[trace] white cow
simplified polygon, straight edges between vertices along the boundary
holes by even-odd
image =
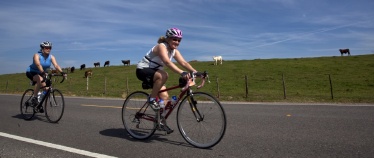
[[[219,63],[222,64],[222,56],[213,56],[213,59],[215,63],[213,64],[216,65],[217,65],[217,62],[221,62]]]

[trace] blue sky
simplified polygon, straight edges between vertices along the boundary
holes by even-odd
[[[122,65],[121,60],[130,59],[133,65],[138,62],[152,46],[156,44],[159,37],[165,34],[166,29],[173,27],[179,27],[183,32],[184,37],[179,48],[186,60],[211,61],[213,56],[220,55],[226,60],[244,60],[279,58],[299,58],[329,56],[340,56],[338,48],[349,48],[352,55],[374,54],[374,0],[241,0],[183,0],[179,1],[163,0],[141,0],[137,1],[115,0],[63,0],[59,1],[47,0],[1,0],[0,5],[0,74],[23,73],[31,63],[33,54],[38,51],[40,42],[48,40],[53,43],[52,53],[56,58],[60,67],[78,67],[82,64],[92,68],[95,61],[103,63],[108,60],[114,65]]]

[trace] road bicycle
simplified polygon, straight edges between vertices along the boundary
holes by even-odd
[[[20,109],[22,117],[26,120],[31,120],[35,115],[38,111],[36,107],[45,105],[44,106],[45,115],[49,122],[53,123],[57,123],[62,117],[64,110],[65,104],[63,95],[61,91],[52,87],[52,77],[55,76],[63,76],[61,73],[60,75],[54,74],[47,74],[45,78],[42,80],[45,80],[46,84],[46,86],[41,87],[41,93],[43,88],[47,87],[47,89],[46,93],[43,98],[42,97],[38,105],[33,105],[31,101],[33,97],[34,93],[34,89],[27,89],[24,93],[22,97],[20,105]],[[64,82],[65,78],[64,76],[60,83]],[[31,85],[35,85],[35,81],[34,83],[31,83]]]
[[[220,142],[224,135],[226,130],[226,117],[225,112],[220,102],[213,96],[204,92],[193,92],[192,86],[196,86],[195,78],[201,78],[201,84],[197,86],[198,89],[203,87],[206,79],[208,78],[207,72],[199,72],[197,73],[191,73],[191,79],[187,80],[179,79],[179,85],[174,86],[160,91],[159,93],[176,89],[181,87],[181,91],[174,105],[170,101],[166,103],[165,109],[170,109],[164,111],[164,117],[160,117],[161,110],[153,110],[148,103],[149,94],[143,91],[136,91],[130,94],[125,100],[122,109],[122,121],[127,132],[130,136],[136,139],[143,140],[152,136],[158,128],[160,129],[159,123],[162,119],[166,120],[178,105],[176,120],[179,132],[188,143],[198,148],[211,148]]]

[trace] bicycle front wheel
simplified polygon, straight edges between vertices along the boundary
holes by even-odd
[[[123,105],[122,110],[122,121],[126,130],[128,134],[132,136],[133,138],[143,140],[141,139],[146,139],[153,135],[156,129],[157,124],[156,123],[156,111],[155,111],[151,108],[147,102],[149,95],[146,93],[141,91],[138,91],[131,93],[126,99]]]
[[[202,92],[194,92],[193,95],[184,97],[179,106],[177,113],[177,125],[180,132],[184,139],[190,144],[196,147],[201,148],[210,148],[214,146],[220,142],[223,137],[225,133],[226,127],[226,116],[223,108],[219,101],[214,97],[209,94]]]
[[[20,105],[20,111],[22,116],[25,120],[29,120],[32,119],[35,114],[34,107],[32,105],[31,99],[32,99],[34,92],[34,90],[32,89],[27,89],[22,96],[21,102]]]
[[[61,119],[64,112],[64,106],[65,106],[64,102],[64,98],[62,92],[57,89],[53,89],[47,97],[45,101],[45,114],[48,121],[52,123],[56,123]]]

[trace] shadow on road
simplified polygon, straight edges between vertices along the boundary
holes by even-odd
[[[45,114],[43,113],[38,113],[36,114],[35,115],[35,116],[29,120],[25,120],[25,121],[29,121],[38,120],[43,122],[50,123],[45,116]],[[24,120],[23,116],[21,115],[23,114],[18,114],[11,117],[19,119]],[[58,124],[58,122],[56,123],[52,123],[54,124]]]
[[[179,146],[182,146],[194,148],[194,147],[187,143],[183,142],[168,140],[164,134],[160,134],[156,132],[154,135],[147,139],[143,140],[138,140],[133,138],[128,134],[127,133],[125,129],[121,128],[114,128],[110,129],[106,129],[99,132],[100,134],[105,136],[121,138],[126,139],[130,141],[137,142],[149,143],[155,141],[157,141],[171,144]],[[171,133],[174,134],[179,134],[177,133]]]

